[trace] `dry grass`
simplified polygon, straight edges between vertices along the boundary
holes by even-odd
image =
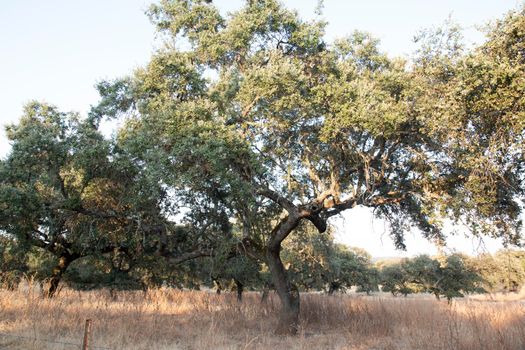
[[[525,285],[516,293],[503,293],[483,294],[479,294],[468,297],[473,300],[486,301],[507,301],[505,302],[514,301],[520,301],[525,302]]]
[[[94,323],[94,345],[114,349],[365,349],[451,349],[468,350],[525,349],[525,304],[520,301],[498,302],[474,300],[457,300],[450,305],[427,298],[392,298],[385,296],[370,297],[345,295],[331,296],[316,294],[302,294],[301,331],[297,337],[276,337],[271,333],[276,323],[278,300],[273,295],[266,305],[261,305],[259,294],[247,293],[241,306],[237,303],[233,294],[224,293],[220,296],[205,292],[169,290],[158,290],[147,292],[120,292],[118,300],[112,300],[107,291],[80,292],[65,289],[53,300],[42,299],[32,288],[14,292],[0,291],[0,333],[11,336],[0,335],[0,349],[79,349],[75,346],[11,337],[20,336],[74,343],[80,343],[84,320],[90,317]]]

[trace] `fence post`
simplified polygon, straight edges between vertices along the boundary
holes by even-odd
[[[84,336],[82,346],[82,350],[88,350],[89,348],[89,341],[91,337],[91,327],[92,323],[91,319],[87,319],[85,325]]]

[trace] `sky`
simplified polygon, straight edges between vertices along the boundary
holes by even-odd
[[[144,12],[152,2],[148,0],[92,0],[88,1],[54,0],[29,0],[11,1],[3,0],[0,15],[0,125],[17,122],[24,104],[32,100],[44,101],[58,106],[60,110],[84,113],[99,100],[94,86],[97,82],[130,74],[132,70],[146,64],[159,41],[152,26]],[[449,17],[463,27],[466,42],[472,44],[482,42],[483,34],[477,29],[523,4],[518,0],[325,0],[321,18],[329,22],[326,35],[328,41],[344,36],[355,30],[368,31],[381,40],[381,49],[391,56],[407,56],[415,49],[413,38],[421,29],[442,25]],[[396,251],[391,240],[386,233],[384,223],[375,219],[367,208],[356,208],[334,222],[337,228],[336,239],[349,245],[363,247],[374,256],[411,256],[422,253],[435,254],[436,249],[416,232],[407,235],[407,252]],[[499,241],[464,238],[463,228],[456,228],[459,232],[448,240],[448,249],[474,254],[485,251],[494,251],[501,247]],[[294,8],[306,19],[316,18],[317,0],[289,0],[283,2],[290,8]],[[214,2],[224,14],[240,7],[241,0],[215,0]],[[2,127],[0,131],[0,158],[8,154],[10,147]]]

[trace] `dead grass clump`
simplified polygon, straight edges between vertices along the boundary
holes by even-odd
[[[272,294],[266,303],[261,303],[259,293],[246,293],[243,303],[238,303],[234,294],[224,293],[220,296],[205,292],[162,289],[145,292],[118,292],[116,297],[107,291],[79,292],[65,289],[53,300],[41,299],[37,293],[28,288],[18,291],[0,291],[0,334],[0,348],[19,349],[74,349],[74,346],[27,339],[33,338],[80,344],[85,318],[93,319],[94,345],[114,349],[348,349],[437,349],[457,349],[461,350],[500,349],[512,350],[525,348],[525,305],[521,302],[491,302],[475,300],[456,300],[451,305],[428,298],[394,298],[384,295],[376,296],[301,294],[301,331],[297,337],[277,337],[273,335],[279,304],[278,298]]]

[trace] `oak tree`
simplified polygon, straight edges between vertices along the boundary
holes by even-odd
[[[280,255],[283,241],[307,220],[321,232],[326,231],[329,219],[356,206],[371,207],[375,215],[387,220],[396,245],[402,249],[404,233],[414,226],[426,237],[439,243],[444,241],[441,222],[445,217],[465,221],[474,232],[505,236],[514,243],[519,243],[519,201],[523,194],[523,114],[522,95],[523,63],[520,37],[523,15],[514,13],[495,27],[487,43],[470,53],[464,53],[453,36],[440,32],[427,35],[421,50],[411,66],[401,59],[390,59],[378,49],[378,42],[367,33],[355,32],[345,38],[329,43],[324,40],[325,23],[319,20],[305,21],[275,0],[249,0],[239,10],[223,16],[210,0],[162,0],[148,12],[166,44],[153,55],[148,65],[134,72],[131,76],[108,85],[113,92],[102,96],[101,115],[128,115],[121,135],[129,140],[142,140],[142,162],[151,165],[161,163],[164,167],[163,183],[177,193],[179,201],[204,218],[209,212],[222,220],[224,232],[229,234],[228,221],[241,225],[242,236],[236,246],[244,253],[267,264],[281,302],[281,310],[277,333],[289,334],[297,332],[300,303],[298,289],[291,281]],[[151,152],[161,158],[150,159]]]

